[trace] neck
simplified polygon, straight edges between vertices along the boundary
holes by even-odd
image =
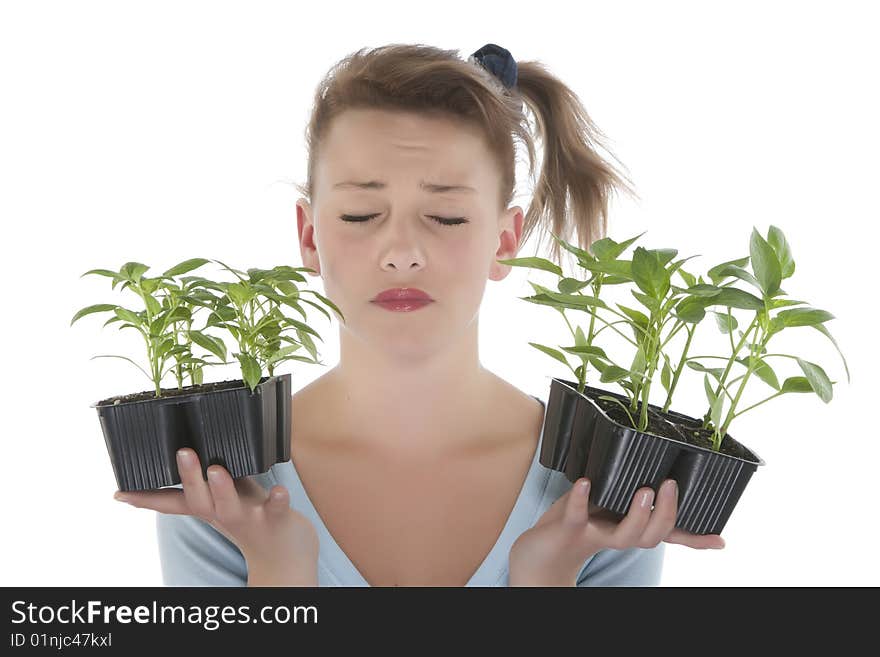
[[[389,350],[377,350],[374,345],[361,344],[356,337],[344,332],[340,335],[340,363],[325,376],[335,403],[345,405],[344,415],[355,424],[349,428],[349,438],[372,447],[391,449],[398,453],[410,451],[420,453],[442,451],[474,441],[475,436],[486,423],[485,408],[498,378],[479,363],[476,330],[464,340],[450,342],[432,351],[424,349],[424,342],[409,352],[399,344]]]

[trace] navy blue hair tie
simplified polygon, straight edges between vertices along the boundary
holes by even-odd
[[[470,55],[467,61],[477,63],[496,77],[508,91],[517,84],[517,64],[509,51],[493,43],[488,43]]]

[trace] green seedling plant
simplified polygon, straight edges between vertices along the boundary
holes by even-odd
[[[106,269],[93,269],[81,275],[101,275],[112,279],[111,289],[128,289],[139,297],[144,309],[137,310],[114,304],[94,304],[81,309],[71,319],[70,325],[86,315],[103,312],[114,313],[102,326],[120,321],[119,329],[132,328],[142,335],[147,351],[148,372],[133,360],[124,356],[102,354],[91,358],[120,358],[133,364],[154,383],[156,397],[161,397],[161,381],[169,371],[173,371],[180,390],[188,377],[194,386],[202,383],[204,366],[225,363],[226,355],[222,340],[192,329],[195,314],[200,307],[205,307],[210,301],[194,282],[199,278],[184,278],[180,284],[173,278],[210,262],[203,258],[194,258],[182,262],[156,277],[144,277],[150,266],[137,262],[126,262],[118,272]],[[219,357],[222,363],[214,363],[192,355],[192,341],[202,346],[211,345],[210,351]]]
[[[260,381],[264,369],[273,377],[276,365],[287,360],[292,360],[321,365],[312,336],[322,340],[316,331],[303,322],[286,316],[280,308],[284,305],[297,311],[304,320],[308,318],[301,304],[313,305],[330,320],[330,315],[319,305],[303,297],[304,293],[313,294],[324,304],[334,310],[344,320],[344,316],[333,302],[313,290],[299,290],[292,281],[306,282],[300,271],[315,271],[305,267],[278,266],[271,269],[250,268],[245,272],[230,267],[219,260],[214,260],[239,280],[231,282],[220,282],[203,279],[195,282],[196,286],[210,297],[209,306],[211,310],[205,328],[216,327],[227,330],[237,343],[238,349],[233,355],[239,362],[244,382],[253,391]],[[211,348],[211,340],[203,341],[194,333],[193,339],[219,357],[220,352]],[[311,358],[294,354],[303,347]],[[285,331],[292,331],[297,336],[284,335]]]
[[[528,267],[551,272],[560,277],[555,291],[529,281],[537,294],[523,300],[556,308],[562,315],[576,343],[560,349],[581,358],[581,364],[575,368],[559,350],[535,342],[530,345],[566,365],[578,380],[578,391],[583,394],[588,364],[593,364],[600,374],[601,383],[615,382],[626,391],[630,404],[624,405],[615,397],[603,396],[599,398],[619,404],[626,413],[633,427],[642,430],[647,429],[650,386],[661,358],[664,363],[661,373],[661,381],[668,394],[667,407],[681,374],[695,327],[705,315],[700,297],[670,284],[672,274],[676,272],[690,285],[697,280],[681,268],[686,259],[669,264],[678,252],[671,249],[649,250],[637,246],[632,260],[619,259],[620,255],[644,233],[619,243],[607,237],[593,243],[588,252],[570,244],[551,233],[559,245],[576,256],[580,266],[590,273],[586,280],[564,276],[560,265],[538,257],[498,260],[502,264]],[[614,330],[635,348],[635,355],[629,369],[614,364],[602,348],[594,344],[596,337],[607,328]],[[613,309],[599,297],[603,286],[635,283],[641,290],[631,292],[649,314],[618,304]],[[663,348],[682,327],[687,327],[688,338],[684,351],[675,369]],[[573,329],[565,313],[569,309],[584,311],[591,316],[586,334],[579,325]],[[629,325],[635,339],[615,327],[618,323]],[[675,323],[664,340],[662,332],[673,319]],[[609,321],[602,317],[602,312],[618,316],[617,321]],[[592,295],[581,294],[580,290],[589,286]],[[638,410],[640,414],[638,422],[632,416]],[[605,325],[596,328],[597,321]]]
[[[690,357],[686,364],[691,368],[704,373],[704,388],[710,406],[703,418],[703,429],[712,430],[712,448],[717,451],[735,418],[771,400],[788,393],[815,393],[826,404],[832,399],[832,383],[822,366],[797,356],[781,353],[768,353],[768,345],[771,339],[788,328],[804,326],[812,327],[827,337],[841,356],[849,383],[850,375],[845,358],[824,323],[835,318],[830,312],[806,306],[791,308],[807,302],[789,299],[780,286],[782,281],[794,275],[795,266],[790,247],[782,231],[771,224],[765,239],[753,226],[750,241],[749,256],[717,265],[706,273],[713,283],[701,285],[699,293],[704,296],[706,307],[721,306],[726,312],[715,314],[719,330],[729,336],[730,356],[703,355]],[[776,392],[738,412],[743,392],[753,374]],[[795,360],[804,376],[787,377],[780,385],[778,376],[769,362],[770,358],[783,358]],[[745,331],[739,330],[738,322],[731,312],[732,307],[754,313]],[[749,283],[758,294],[733,287],[733,281],[725,285],[720,283],[730,277]],[[725,361],[724,367],[705,367],[698,359],[716,359]],[[741,375],[731,378],[735,366],[746,371]],[[734,343],[733,331],[738,330],[739,339]],[[739,386],[732,392],[732,385],[738,382]],[[749,263],[751,271],[743,269]]]
[[[556,291],[529,281],[535,292],[532,296],[519,298],[528,302],[551,307],[560,313],[574,339],[574,345],[560,348],[564,352],[575,355],[582,362],[577,366],[572,366],[565,354],[554,348],[530,341],[529,345],[565,365],[573,374],[577,382],[578,392],[583,393],[586,384],[587,368],[590,362],[610,362],[604,350],[592,344],[594,338],[604,327],[596,329],[596,320],[613,327],[616,322],[608,323],[595,310],[608,307],[599,297],[603,285],[611,285],[628,281],[628,277],[615,275],[611,270],[615,268],[614,259],[641,235],[619,244],[608,237],[593,243],[590,248],[592,253],[570,244],[551,232],[551,236],[563,248],[576,256],[579,264],[602,262],[609,270],[606,274],[594,273],[585,280],[566,276],[560,265],[541,257],[525,257],[496,260],[500,264],[546,271],[559,277]],[[565,310],[576,310],[586,312],[590,317],[587,334],[578,324],[573,328]],[[580,291],[589,286],[592,294],[584,294]]]

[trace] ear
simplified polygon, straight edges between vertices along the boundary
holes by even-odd
[[[490,266],[489,279],[495,281],[503,280],[509,274],[512,266],[500,264],[496,260],[514,259],[518,252],[523,228],[524,216],[522,208],[518,206],[514,206],[505,211],[499,219],[499,246],[494,255],[493,261]]]
[[[305,272],[310,276],[320,276],[320,263],[316,246],[314,242],[314,227],[312,209],[308,201],[303,198],[299,198],[296,203],[297,213],[297,225],[300,250],[303,266],[313,269],[318,273],[310,272]]]

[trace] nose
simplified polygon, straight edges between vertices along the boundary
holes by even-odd
[[[423,250],[413,235],[413,229],[405,226],[400,229],[395,229],[392,225],[391,234],[382,254],[382,269],[387,270],[408,271],[424,267],[425,261]],[[390,226],[395,222],[389,222]]]

